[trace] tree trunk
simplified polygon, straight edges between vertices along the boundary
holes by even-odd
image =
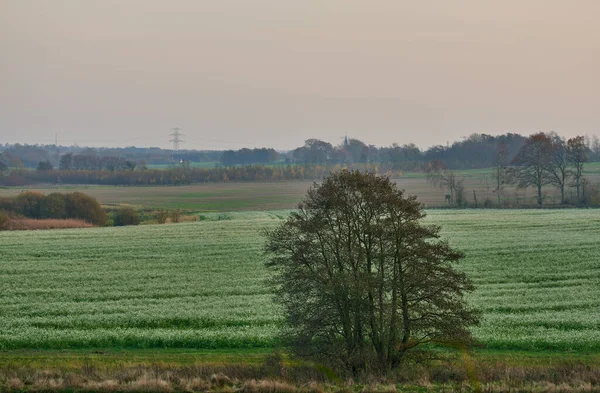
[[[543,202],[542,199],[542,188],[541,184],[538,184],[537,187],[537,202],[539,207],[541,207]]]

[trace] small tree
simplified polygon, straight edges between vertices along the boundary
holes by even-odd
[[[10,216],[5,211],[1,210],[0,211],[0,231],[9,229],[10,221]]]
[[[464,202],[464,186],[463,181],[458,179],[454,171],[449,169],[440,161],[430,161],[425,169],[428,181],[437,187],[448,190],[447,199],[451,205],[461,206]]]
[[[8,171],[9,167],[8,167],[7,163],[5,163],[0,157],[0,175],[1,175]]]
[[[50,171],[54,169],[51,163],[47,160],[45,161],[40,161],[37,166],[36,170],[39,171]]]
[[[181,211],[176,209],[170,213],[171,222],[174,223],[179,223],[181,220]]]
[[[122,226],[139,225],[141,220],[139,215],[137,211],[130,207],[122,207],[117,211],[115,213],[113,219],[114,226]]]
[[[160,210],[155,213],[155,215],[156,219],[159,224],[163,224],[167,221],[169,214],[168,210]]]
[[[597,135],[593,135],[589,143],[589,148],[591,152],[592,160],[593,161],[600,161],[600,139]]]
[[[62,170],[72,170],[73,168],[73,154],[71,153],[67,153],[60,157],[59,164],[59,169]]]
[[[583,172],[584,164],[588,159],[588,149],[585,142],[585,138],[582,136],[578,136],[567,140],[567,159],[569,164],[572,168],[571,172],[572,180],[570,185],[576,189],[577,203],[581,202],[582,196],[581,192],[582,188]]]
[[[494,159],[493,171],[493,175],[495,186],[494,192],[497,196],[498,207],[502,205],[502,199],[504,191],[504,184],[509,182],[509,178],[507,170],[508,168],[508,146],[502,141],[498,145]]]
[[[268,267],[274,270],[273,284],[277,294],[276,300],[283,305],[288,325],[287,335],[296,353],[358,372],[371,369],[389,369],[398,366],[409,350],[427,342],[466,342],[470,337],[467,327],[476,323],[478,314],[467,306],[463,298],[464,293],[474,289],[464,273],[455,270],[454,265],[464,256],[439,238],[440,227],[423,225],[421,221],[425,215],[415,197],[406,197],[389,178],[356,171],[340,171],[324,179],[323,183],[312,187],[299,207],[277,229],[267,232]]]

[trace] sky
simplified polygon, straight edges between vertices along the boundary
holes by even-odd
[[[221,0],[0,0],[0,143],[54,143],[56,136],[60,145],[101,146],[169,146],[171,128],[180,127],[185,136],[180,148],[209,149],[238,149],[244,147],[295,148],[311,137],[339,144],[345,135],[379,146],[412,142],[423,148],[458,140],[473,133],[498,134],[512,131],[526,135],[540,131],[554,131],[566,137],[600,133],[600,0],[590,0]]]

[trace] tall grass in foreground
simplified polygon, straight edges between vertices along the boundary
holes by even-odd
[[[316,393],[332,392],[347,393],[391,393],[407,391],[432,392],[592,392],[600,392],[600,366],[571,363],[556,364],[545,367],[507,365],[502,363],[480,363],[470,367],[457,361],[441,362],[425,365],[410,365],[392,374],[377,377],[366,375],[357,379],[342,378],[323,371],[316,366],[280,363],[278,368],[273,368],[273,362],[267,359],[263,365],[232,364],[225,365],[198,364],[183,366],[175,366],[158,363],[147,365],[126,365],[118,364],[108,367],[87,364],[80,368],[71,369],[51,368],[42,369],[26,366],[0,367],[0,390],[12,392],[72,391],[97,392],[186,392],[295,393],[305,392]]]

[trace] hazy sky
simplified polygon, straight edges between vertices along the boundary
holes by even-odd
[[[284,149],[300,146],[306,138],[317,137],[338,145],[345,134],[378,145],[413,142],[423,147],[451,142],[476,131],[488,133],[554,131],[566,136],[600,133],[600,0],[589,0],[173,0],[0,0],[0,143],[53,143],[56,132],[60,143],[94,146],[169,146],[169,130],[179,125],[186,135],[182,147],[214,149],[265,146]]]

